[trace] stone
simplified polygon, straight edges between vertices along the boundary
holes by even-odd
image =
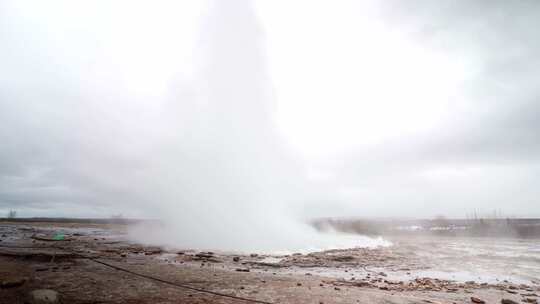
[[[240,272],[250,272],[250,269],[246,268],[238,268],[236,269],[235,270],[235,271]]]
[[[197,254],[195,254],[195,257],[202,259],[208,259],[214,257],[214,254],[211,252],[201,252]]]
[[[9,278],[5,279],[0,282],[0,288],[11,288],[18,287],[24,284],[27,280],[26,278],[16,277],[18,278]]]
[[[484,304],[487,303],[483,300],[476,297],[471,297],[470,300],[471,298],[471,302],[480,304]]]
[[[501,304],[517,304],[519,303],[515,301],[510,299],[502,299],[501,302]]]
[[[57,292],[53,290],[49,289],[37,289],[39,290],[34,290],[30,293],[29,302],[32,304],[50,304],[59,303],[59,296]]]

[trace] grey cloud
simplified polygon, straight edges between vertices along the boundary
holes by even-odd
[[[536,34],[540,18],[538,1],[386,1],[381,3],[381,18],[424,47],[442,52],[453,60],[467,62],[473,72],[461,88],[454,115],[442,123],[443,127],[426,134],[409,135],[371,147],[351,151],[320,166],[321,170],[330,172],[329,180],[305,184],[300,173],[302,165],[282,151],[270,119],[273,108],[264,61],[264,45],[249,6],[226,7],[224,13],[231,21],[223,28],[211,17],[203,30],[206,38],[198,41],[204,63],[194,83],[170,83],[172,95],[159,100],[158,110],[140,114],[136,98],[145,98],[124,91],[120,77],[106,59],[109,45],[93,32],[66,32],[58,44],[53,34],[18,15],[4,2],[0,11],[0,45],[0,63],[7,68],[0,71],[0,209],[28,209],[31,214],[41,214],[51,208],[74,214],[127,211],[137,215],[160,215],[156,199],[171,204],[192,200],[220,201],[220,197],[244,196],[258,199],[267,194],[270,200],[306,200],[305,213],[311,215],[379,215],[432,216],[439,213],[462,217],[473,209],[488,211],[501,208],[510,215],[540,215],[537,207],[540,145],[540,97],[538,72],[540,68],[540,36]],[[253,211],[240,200],[237,205],[210,204],[232,222],[234,217],[229,208]],[[207,210],[196,210],[196,203],[184,203],[186,211],[202,217]],[[439,170],[456,170],[458,175],[435,176]],[[216,95],[228,101],[216,103]],[[237,43],[227,44],[227,36]],[[213,214],[204,221],[216,219]],[[239,51],[237,46],[248,43]],[[208,187],[217,190],[209,194]],[[240,189],[231,194],[229,189]]]
[[[510,2],[506,1],[397,1],[384,3],[380,15],[397,30],[405,32],[424,47],[442,52],[457,62],[464,60],[473,68],[475,74],[462,85],[453,114],[436,129],[426,134],[407,135],[343,157],[333,168],[339,168],[332,183],[341,185],[356,193],[342,198],[343,204],[356,206],[356,212],[372,215],[388,212],[394,215],[420,216],[442,212],[455,216],[462,216],[475,210],[486,212],[502,209],[507,215],[538,216],[540,212],[536,198],[540,193],[537,186],[540,172],[540,119],[540,94],[538,73],[540,69],[540,36],[536,34],[540,18],[540,4],[535,1]]]

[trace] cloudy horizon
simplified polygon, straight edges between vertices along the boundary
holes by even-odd
[[[512,2],[456,1],[309,1],[273,2],[235,0],[226,5],[217,2],[161,1],[152,4],[143,2],[15,1],[0,1],[0,216],[15,209],[20,217],[109,217],[120,213],[126,217],[181,219],[183,229],[222,220],[237,232],[247,227],[278,226],[284,213],[292,219],[339,216],[382,217],[465,217],[471,213],[517,217],[539,217],[540,175],[540,79],[540,37],[535,32],[540,23],[540,3],[533,1]]]

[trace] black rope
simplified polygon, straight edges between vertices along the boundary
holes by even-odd
[[[169,285],[190,290],[214,295],[253,303],[268,304],[274,304],[274,303],[265,301],[247,298],[213,291],[182,284],[173,282],[155,277],[132,271],[128,269],[107,263],[94,258],[76,253],[70,250],[67,250],[68,251],[80,258],[89,260],[116,270],[128,273],[137,276]],[[66,250],[67,249],[56,246],[10,246],[0,245],[0,247],[5,248],[12,248],[39,249],[50,248]]]
[[[116,270],[125,272],[133,275],[152,280],[165,284],[187,289],[203,293],[206,293],[218,296],[239,300],[255,303],[268,304],[273,304],[275,303],[259,300],[246,298],[218,292],[208,290],[194,287],[182,284],[169,281],[140,273],[136,272],[120,267],[98,260],[94,258],[86,257],[82,256],[84,258],[103,265],[112,268]]]

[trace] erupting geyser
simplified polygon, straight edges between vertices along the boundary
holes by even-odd
[[[271,85],[266,70],[260,31],[251,2],[244,0],[228,2],[213,1],[206,13],[195,52],[196,64],[194,76],[191,82],[184,84],[192,94],[188,96],[174,96],[174,112],[170,114],[174,136],[165,144],[165,149],[156,154],[162,174],[153,178],[165,179],[154,202],[164,223],[151,229],[147,226],[135,228],[132,234],[138,240],[151,243],[193,248],[235,250],[300,250],[344,246],[376,245],[380,243],[360,237],[352,237],[342,244],[337,235],[322,236],[295,216],[293,207],[302,202],[307,186],[301,163],[297,162],[278,136],[273,118],[273,106]]]

